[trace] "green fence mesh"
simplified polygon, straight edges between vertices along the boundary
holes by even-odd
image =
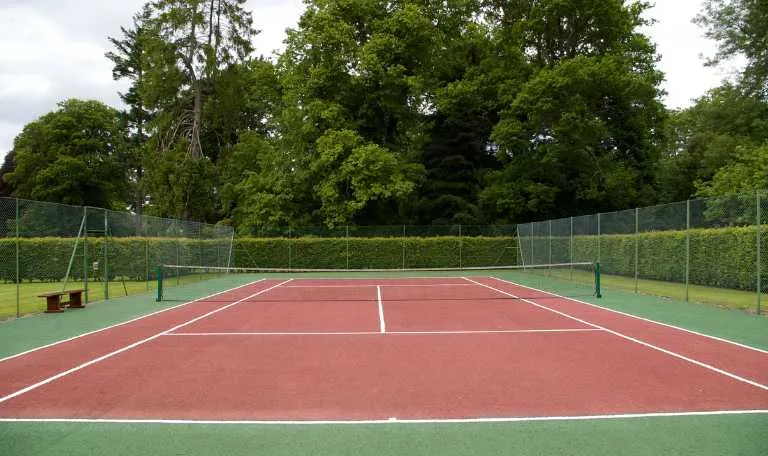
[[[152,290],[155,285],[155,273],[157,265],[164,263],[200,264],[210,266],[230,266],[232,256],[233,228],[145,216],[96,208],[66,205],[0,197],[0,319],[45,310],[44,301],[38,294],[83,288],[88,302]]]
[[[763,306],[762,295],[766,288],[766,271],[768,264],[765,253],[768,239],[765,228],[768,196],[764,191],[751,194],[697,199],[681,202],[600,214],[520,224],[518,228],[521,257],[526,263],[536,264],[599,261],[602,265],[604,288],[616,287],[642,293],[666,296],[671,298],[726,304],[761,312]]]

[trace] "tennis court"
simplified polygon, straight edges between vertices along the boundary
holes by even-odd
[[[487,421],[676,414],[766,413],[768,409],[768,354],[764,351],[647,321],[492,277],[446,277],[355,279],[262,279],[120,325],[5,359],[0,364],[0,416],[4,420],[147,420],[153,422],[362,422]]]

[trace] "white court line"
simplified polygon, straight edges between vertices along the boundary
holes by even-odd
[[[602,329],[592,328],[574,328],[570,329],[536,329],[514,330],[455,330],[433,331],[386,331],[386,335],[461,335],[486,334],[561,333],[586,332],[602,332]],[[171,333],[163,334],[163,336],[180,336],[207,337],[224,336],[344,336],[367,335],[381,335],[384,331],[360,331],[356,332],[191,332]]]
[[[0,404],[21,395],[45,385],[63,377],[124,352],[158,338],[168,333],[179,329],[209,316],[225,310],[246,300],[253,297],[269,291],[291,280],[288,280],[250,295],[246,297],[197,317],[180,324],[154,335],[138,341],[86,362],[68,370],[59,373],[43,380],[2,397],[0,397]]]
[[[381,287],[377,285],[377,299],[378,309],[380,328],[380,333],[386,333],[386,325],[384,315],[383,304],[382,300]]]
[[[558,298],[566,299],[599,309],[619,314],[636,319],[700,336],[730,344],[743,348],[763,353],[768,354],[768,350],[762,349],[726,339],[677,326],[661,322],[616,310],[573,298],[566,297],[561,295],[530,287],[506,280],[496,277],[490,277],[492,278],[511,285],[524,288],[546,294]]]
[[[603,330],[622,338],[685,361],[739,381],[759,388],[768,391],[768,386],[760,383],[718,368],[711,365],[685,356],[624,334],[590,322],[557,310],[550,308],[525,298],[520,298],[512,294],[467,278],[465,279],[469,281],[516,299],[576,321],[580,322],[589,326]]]
[[[432,424],[489,423],[553,421],[583,421],[660,418],[713,416],[736,415],[753,415],[768,414],[768,409],[757,409],[755,410],[724,410],[693,412],[662,412],[592,415],[560,416],[504,417],[450,418],[398,419],[393,417],[388,419],[336,420],[197,420],[175,419],[89,419],[67,418],[0,418],[0,422],[13,423],[103,423],[120,424],[155,424],[214,425],[368,425],[399,425]]]
[[[212,294],[207,296],[166,308],[128,320],[105,327],[90,331],[65,339],[31,349],[0,359],[1,362],[16,358],[33,352],[51,347],[60,344],[114,328],[124,325],[149,317],[200,301],[204,301],[213,297],[264,281],[267,280],[263,278],[233,288]]]
[[[290,285],[282,288],[361,288],[384,287],[444,287],[459,286],[464,287],[469,286],[473,286],[473,284],[465,283],[439,283],[435,284],[382,284],[378,285],[374,284],[357,284],[335,285]]]

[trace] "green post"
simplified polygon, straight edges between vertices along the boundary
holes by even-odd
[[[569,222],[570,226],[569,239],[569,258],[570,264],[574,262],[573,239],[573,218],[571,215]],[[569,268],[569,274],[571,281],[573,278],[573,264]]]
[[[601,259],[601,214],[597,212],[597,262],[599,263]]]
[[[149,267],[149,239],[145,239],[145,272],[146,290],[149,290],[150,288],[149,284],[150,280]]]
[[[108,255],[108,212],[104,209],[104,231],[103,240],[104,244],[103,248],[104,258],[104,296],[105,300],[109,300],[109,282]]]
[[[83,284],[85,300],[85,304],[89,302],[88,277],[88,273],[90,266],[88,260],[88,228],[87,211],[87,207],[83,207],[84,215],[83,213],[84,220],[84,224],[83,231],[84,235],[83,246]]]
[[[602,297],[601,290],[601,266],[600,262],[596,262],[595,267],[595,295],[598,299]]]
[[[402,270],[405,270],[406,260],[406,225],[403,225],[402,236]]]
[[[685,275],[685,301],[688,302],[689,300],[689,289],[690,267],[690,200],[686,200],[686,252]]]
[[[346,269],[349,269],[349,239],[349,225],[345,225],[345,238],[346,252],[345,256],[346,260]]]
[[[15,229],[16,233],[15,258],[15,267],[16,275],[15,273],[16,291],[16,314],[17,318],[20,317],[20,214],[19,199],[15,198]]]
[[[292,267],[292,231],[290,226],[288,229],[288,268],[291,269]]]
[[[635,249],[634,256],[634,281],[635,293],[638,293],[639,279],[639,208],[635,208],[635,241],[634,245]]]
[[[160,303],[163,299],[163,270],[161,265],[158,265],[156,270],[157,288],[157,296],[156,301]]]
[[[462,225],[460,224],[458,225],[459,247],[459,269],[463,269],[463,254],[462,250],[463,248],[462,229]]]
[[[757,233],[756,246],[756,281],[757,303],[757,314],[761,315],[761,294],[762,290],[761,277],[761,205],[760,190],[756,190],[756,229]]]
[[[549,265],[553,264],[552,263],[552,219],[549,219],[548,222],[548,257],[547,261]],[[548,270],[548,276],[551,276],[551,265],[547,268]]]

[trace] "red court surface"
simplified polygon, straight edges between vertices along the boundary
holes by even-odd
[[[263,281],[63,343],[0,361],[0,419],[81,419],[306,421],[480,419],[768,410],[768,353],[631,317],[566,298],[559,298],[493,278],[371,279]],[[514,299],[517,295],[536,296],[547,299]]]

